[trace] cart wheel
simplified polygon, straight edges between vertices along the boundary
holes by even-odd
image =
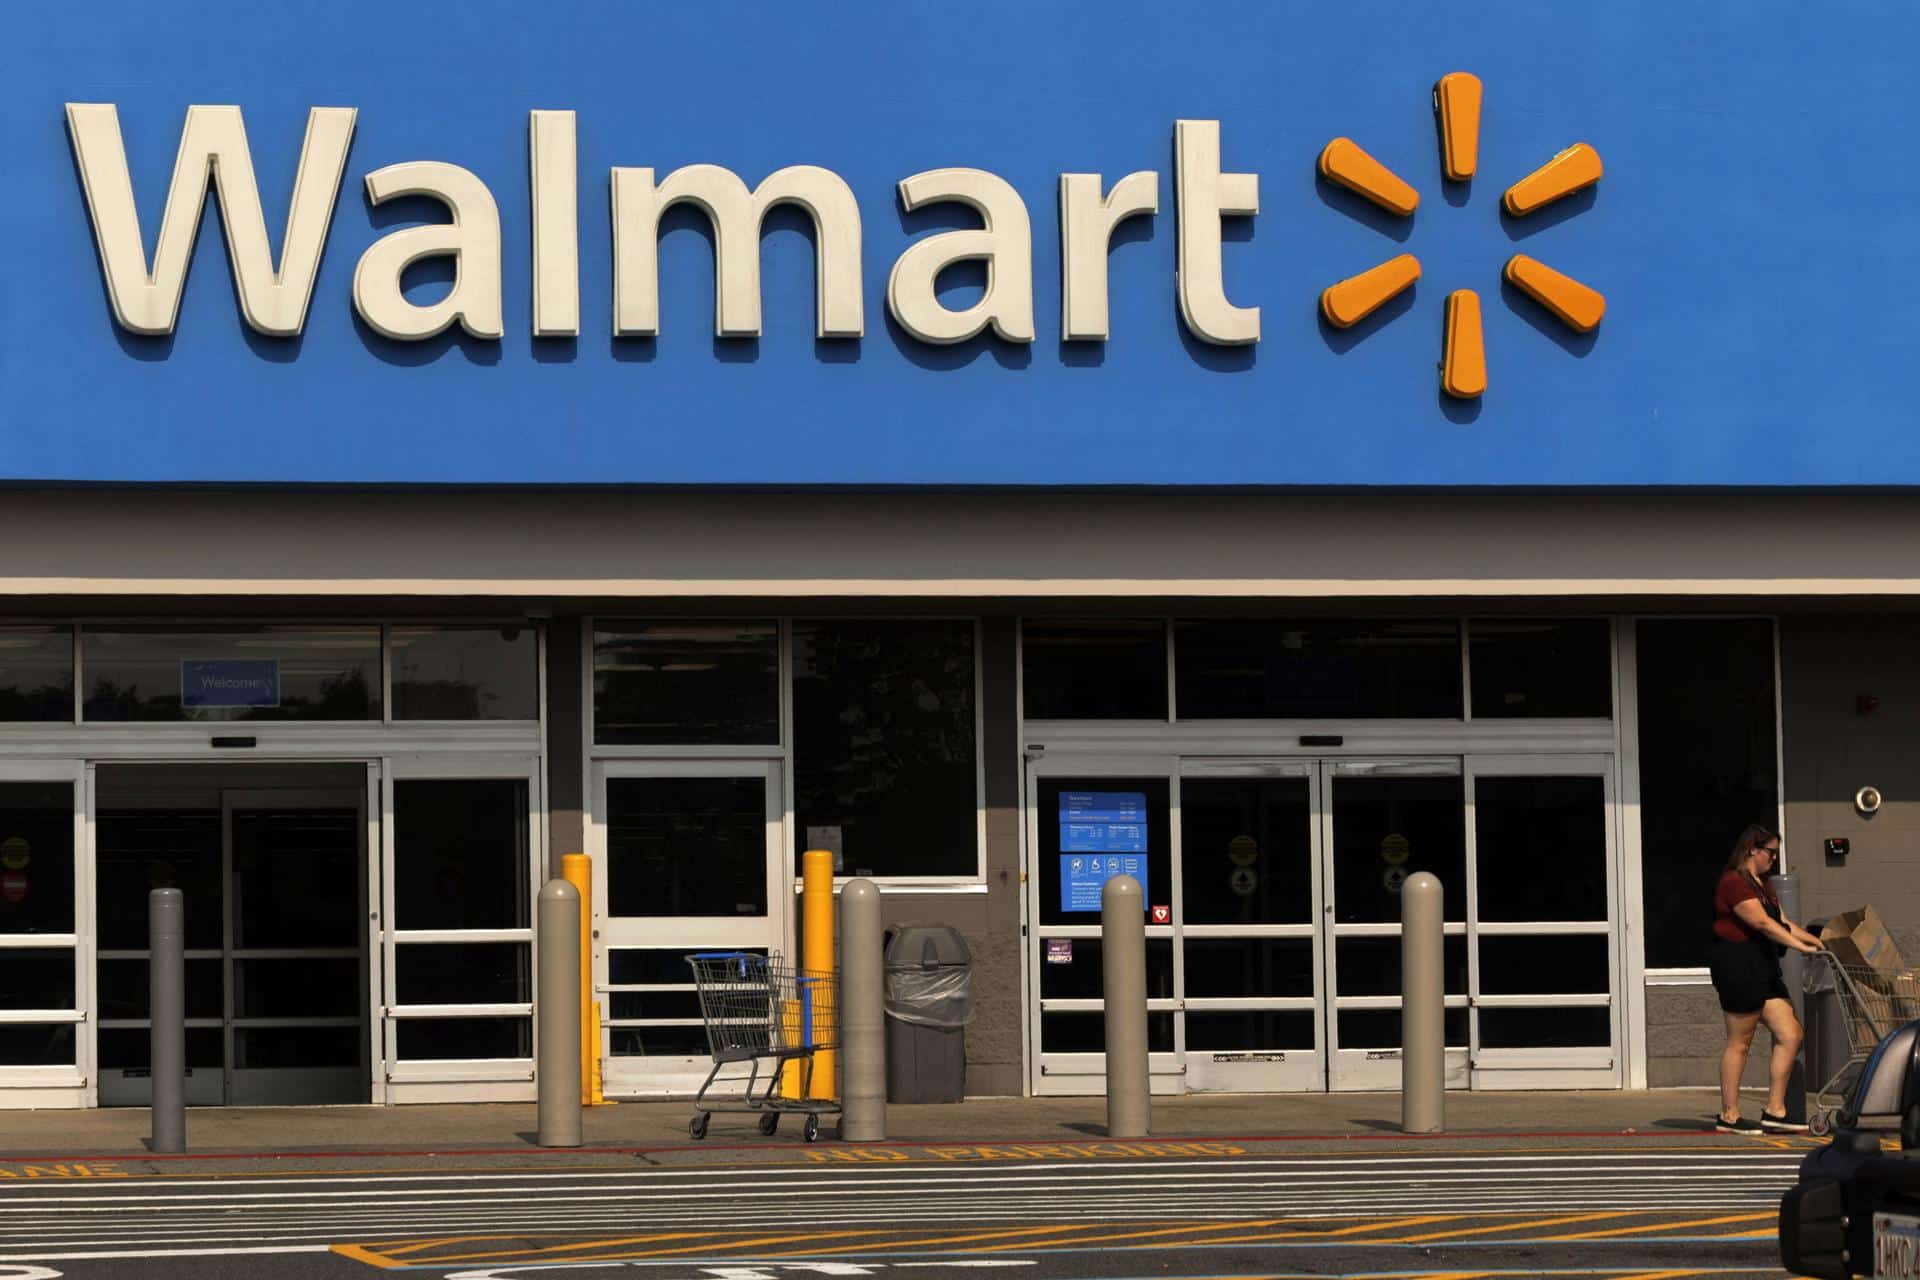
[[[1815,1113],[1809,1117],[1809,1134],[1814,1137],[1827,1137],[1832,1131],[1832,1116],[1830,1112],[1822,1110]]]
[[[810,1114],[806,1119],[804,1129],[804,1139],[808,1144],[818,1141],[820,1127],[818,1116]]]
[[[761,1134],[770,1136],[776,1133],[779,1122],[779,1115],[775,1113],[768,1113],[760,1117],[758,1127]]]
[[[696,1140],[702,1140],[707,1136],[710,1119],[709,1113],[699,1112],[690,1120],[688,1128],[691,1137]]]

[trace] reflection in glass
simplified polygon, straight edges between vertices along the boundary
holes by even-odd
[[[1531,1009],[1479,1009],[1480,1046],[1484,1049],[1511,1048],[1606,1047],[1611,1044],[1611,1013],[1605,1006]]]
[[[1481,777],[1475,779],[1476,879],[1479,919],[1490,921],[1590,921],[1607,919],[1606,849],[1603,781],[1598,777]]]
[[[301,1069],[360,1066],[363,1039],[359,1028],[350,1026],[296,1026],[292,1027],[239,1027],[234,1031],[235,1065],[236,1070],[290,1068]]]
[[[617,948],[608,950],[609,981],[610,985],[675,985],[693,987],[694,979],[686,958],[708,948]],[[765,954],[765,948],[731,947],[727,949],[752,954]]]
[[[607,856],[608,914],[614,916],[766,916],[768,908],[766,781],[761,777],[691,777],[655,776],[607,779]],[[690,982],[691,972],[683,967],[670,981]]]
[[[1341,996],[1397,996],[1401,994],[1402,974],[1402,949],[1398,936],[1382,937],[1348,937],[1336,939],[1335,964],[1337,991]],[[1462,935],[1447,935],[1443,940],[1444,992],[1450,995],[1463,995],[1468,993],[1467,937]]]
[[[76,1029],[74,1024],[24,1024],[0,1023],[0,1066],[71,1066],[75,1064]]]
[[[1181,785],[1183,915],[1186,924],[1260,924],[1309,923],[1313,917],[1311,788],[1306,777],[1270,778],[1186,778]]]
[[[1315,1014],[1308,1010],[1190,1011],[1186,1013],[1186,1044],[1190,1051],[1312,1050],[1316,1047]]]
[[[535,720],[539,715],[536,631],[530,626],[393,627],[389,630],[395,720]]]
[[[1098,1011],[1046,1012],[1041,1015],[1041,1052],[1046,1053],[1086,1053],[1105,1054],[1104,1014]],[[1174,1013],[1150,1010],[1146,1017],[1149,1052],[1172,1052],[1174,1048]]]
[[[1479,939],[1480,990],[1483,994],[1501,995],[1605,993],[1610,990],[1608,939],[1605,935],[1531,936],[1482,935]]]
[[[1146,820],[1145,832],[1148,906],[1169,903],[1172,871],[1169,814],[1169,781],[1163,777],[1125,778],[1102,777],[1073,779],[1045,778],[1039,780],[1034,801],[1037,811],[1038,841],[1035,873],[1039,880],[1040,920],[1048,924],[1099,924],[1099,909],[1063,910],[1063,857],[1060,807],[1062,792],[1136,793],[1144,797]]]
[[[1456,718],[1463,715],[1459,625],[1450,620],[1290,621],[1184,621],[1175,623],[1176,712],[1180,719],[1295,718]]]
[[[500,943],[400,943],[395,946],[396,996],[402,1005],[469,1004],[518,1004],[532,1001],[530,943],[521,942]]]
[[[1189,936],[1184,941],[1186,996],[1197,998],[1243,998],[1310,997],[1315,994],[1314,954],[1315,938],[1196,938]]]
[[[361,821],[358,809],[285,809],[236,809],[233,814],[234,943],[237,948],[356,947],[363,938],[358,906],[360,879],[364,869],[360,843]]]
[[[1720,620],[1641,620],[1636,623],[1643,893],[1647,968],[1705,967],[1712,933],[1701,924],[1723,864],[1745,824],[1778,825],[1777,752],[1773,622],[1762,617]]]
[[[234,1013],[239,1018],[357,1017],[366,1003],[358,956],[288,959],[236,959],[234,963]]]
[[[75,1008],[76,978],[74,948],[0,949],[0,1010],[65,1010]]]
[[[683,1019],[698,1022],[702,1017],[698,994],[694,992],[658,991],[654,992],[615,992],[610,994],[609,1018],[614,1019]]]
[[[82,718],[92,721],[363,720],[381,718],[380,632],[377,626],[233,626],[216,630],[152,626],[82,631],[81,646],[87,684]],[[194,684],[194,672],[212,683]]]
[[[1069,958],[1066,964],[1047,959],[1049,951],[1046,941],[1042,942],[1041,993],[1042,999],[1104,999],[1102,939],[1082,937],[1064,940],[1069,944],[1063,949],[1056,947],[1052,954],[1062,954]],[[1149,999],[1170,999],[1174,997],[1173,970],[1173,944],[1171,939],[1151,938],[1146,941],[1146,992]]]
[[[71,627],[22,626],[0,628],[0,722],[70,722],[73,717],[73,632]]]
[[[1461,777],[1367,776],[1335,776],[1332,783],[1334,849],[1335,909],[1338,922],[1396,923],[1401,919],[1400,887],[1406,875],[1425,870],[1437,876],[1445,890],[1445,910],[1448,920],[1465,919],[1464,789]]]
[[[815,828],[839,828],[846,875],[973,877],[978,871],[974,625],[969,621],[802,621],[793,625],[793,687],[796,862]]]
[[[612,1057],[704,1057],[709,1053],[709,1043],[702,1025],[670,1025],[666,1026],[616,1026],[609,1030],[608,1051]]]
[[[394,886],[397,929],[421,930],[524,928],[530,925],[527,784],[523,778],[496,779],[400,779],[393,784],[395,825]]]
[[[1475,619],[1468,622],[1472,715],[1477,718],[1524,717],[1611,717],[1612,700],[1612,625],[1607,619]]]
[[[1166,625],[1159,620],[1028,620],[1022,626],[1023,694],[1027,719],[1165,719],[1167,712]]]
[[[594,741],[600,744],[771,745],[780,742],[778,624],[772,621],[670,621],[601,620],[593,635]]]
[[[153,888],[181,888],[186,902],[186,945],[189,950],[219,950],[223,945],[224,882],[221,869],[221,812],[214,810],[102,810],[96,821],[96,914],[101,949],[144,950],[148,944],[148,895]]]
[[[74,835],[73,786],[67,782],[0,782],[0,934],[69,934],[75,932]]]
[[[407,1061],[505,1059],[527,1059],[532,1057],[532,1018],[524,1016],[399,1019],[396,1024],[397,1058]]]
[[[1400,1049],[1403,1044],[1400,1009],[1381,1010],[1341,1010],[1337,1015],[1338,1047],[1343,1050],[1362,1049]],[[1448,1008],[1443,1015],[1445,1045],[1449,1048],[1467,1048],[1469,1041],[1469,1010],[1462,1008]]]
[[[101,959],[97,961],[97,991],[99,1015],[102,1019],[144,1019],[148,1016],[150,995],[149,961],[145,957],[130,959]],[[223,1018],[222,960],[213,958],[185,960],[186,1013],[189,1018]],[[348,1012],[358,1012],[357,1006]]]

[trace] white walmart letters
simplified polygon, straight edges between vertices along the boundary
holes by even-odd
[[[173,333],[209,181],[216,188],[243,319],[260,334],[292,337],[302,332],[356,122],[354,108],[311,109],[278,266],[274,266],[241,112],[237,106],[189,107],[150,270],[115,105],[68,103],[68,126],[114,315],[121,327],[141,335]],[[766,214],[776,205],[795,204],[811,217],[815,230],[816,336],[858,339],[864,335],[861,216],[854,193],[835,172],[809,164],[780,168],[751,190],[734,171],[695,163],[655,181],[652,168],[611,169],[615,336],[657,335],[659,218],[674,204],[692,204],[710,220],[715,236],[715,333],[723,339],[762,333],[759,243]],[[364,179],[371,204],[421,194],[446,205],[450,221],[395,230],[368,246],[353,272],[353,305],[366,324],[389,339],[420,342],[458,325],[474,339],[503,337],[500,221],[494,197],[480,177],[451,163],[416,161],[377,168]],[[1034,342],[1031,226],[1027,208],[1011,184],[984,169],[943,168],[912,175],[897,184],[906,211],[950,201],[973,209],[981,227],[930,234],[910,244],[894,263],[886,285],[886,304],[903,330],[924,343],[958,344],[989,330],[1008,343]],[[1229,303],[1223,278],[1221,218],[1258,212],[1258,175],[1220,172],[1220,122],[1182,119],[1176,123],[1177,289],[1183,323],[1202,342],[1231,345],[1259,341],[1259,309]],[[528,117],[532,268],[531,331],[535,337],[577,337],[580,308],[576,118],[571,110],[535,110]],[[1158,213],[1158,174],[1141,170],[1122,177],[1103,196],[1100,174],[1067,173],[1060,180],[1062,338],[1104,342],[1109,335],[1107,256],[1119,222]],[[410,264],[435,255],[454,258],[454,285],[433,305],[415,305],[402,294],[401,277]],[[987,287],[970,307],[953,311],[938,301],[934,283],[948,265],[984,261]]]

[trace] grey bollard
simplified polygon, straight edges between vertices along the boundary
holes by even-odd
[[[1145,907],[1143,889],[1134,877],[1123,875],[1106,880],[1102,893],[1102,939],[1107,1107],[1107,1135],[1112,1138],[1137,1138],[1148,1136],[1150,1115],[1145,946]]]
[[[1808,960],[1802,952],[1789,948],[1781,958],[1781,972],[1797,1020],[1804,1029],[1806,1023],[1806,989]],[[1796,1056],[1788,1083],[1786,1098],[1786,1119],[1796,1123],[1806,1123],[1806,1089],[1805,1076],[1806,1046],[1803,1039],[1801,1050]],[[1801,925],[1801,885],[1798,875],[1784,872],[1770,879],[1784,918]]]
[[[1443,886],[1432,873],[1418,872],[1408,877],[1402,887],[1402,1129],[1409,1133],[1438,1133],[1444,1128],[1445,1052]]]
[[[841,922],[840,1063],[843,1106],[839,1137],[850,1142],[878,1142],[886,1139],[886,1076],[883,986],[883,930],[880,892],[869,879],[859,878],[848,881],[840,893]]]
[[[185,1085],[184,896],[178,888],[158,888],[149,893],[150,1043],[150,1080],[152,1088],[151,1150],[156,1153],[183,1153],[186,1149]]]
[[[580,947],[580,894],[564,879],[552,879],[539,892],[536,928],[538,983],[535,1017],[536,1028],[537,1142],[542,1147],[576,1147],[582,1145]]]

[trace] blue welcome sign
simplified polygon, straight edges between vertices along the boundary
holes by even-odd
[[[182,659],[181,664],[181,706],[192,709],[245,708],[270,708],[280,706],[280,680],[277,660],[232,659],[210,660]]]

